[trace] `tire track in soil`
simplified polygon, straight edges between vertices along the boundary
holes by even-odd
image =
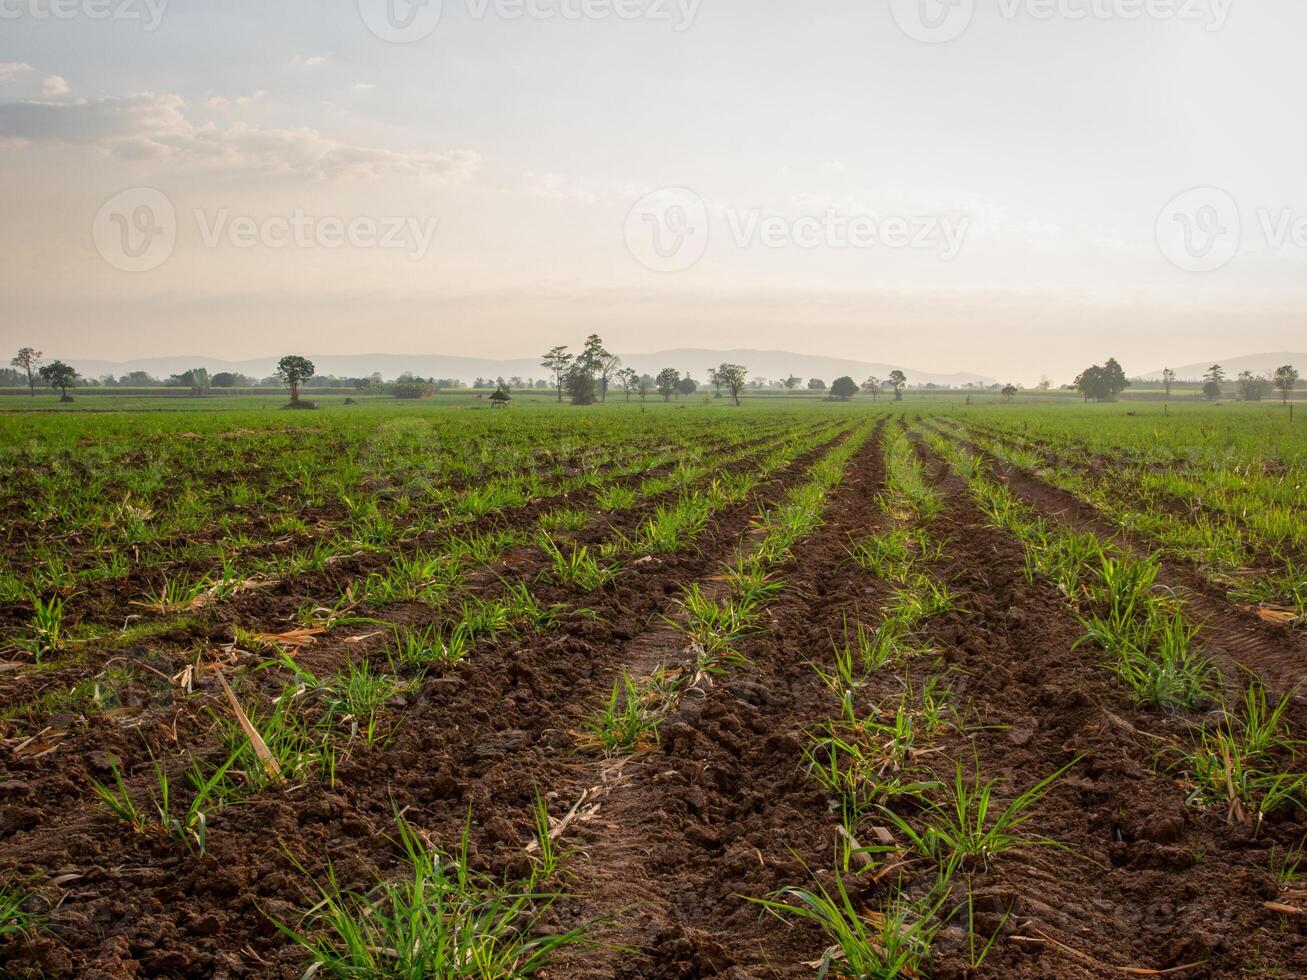
[[[1200,639],[1204,649],[1222,668],[1228,680],[1237,680],[1243,667],[1255,671],[1270,691],[1282,695],[1298,686],[1307,674],[1307,637],[1287,627],[1267,622],[1231,603],[1222,590],[1195,571],[1163,555],[1158,582],[1182,598],[1188,607],[1199,614],[1196,621],[1203,627]],[[1154,553],[1161,547],[1149,537],[1108,522],[1097,510],[1074,495],[996,457],[963,436],[939,432],[988,464],[992,473],[1014,497],[1044,517],[1083,532],[1091,532],[1102,540],[1116,540],[1140,557]],[[1307,705],[1307,691],[1298,691],[1294,699],[1300,706]]]
[[[164,841],[125,834],[110,817],[99,812],[73,769],[51,777],[81,801],[76,813],[43,814],[30,791],[17,797],[22,806],[0,807],[0,863],[17,864],[25,874],[79,874],[55,916],[56,933],[40,935],[31,950],[42,976],[102,978],[139,975],[188,977],[301,976],[303,956],[282,937],[269,917],[292,923],[315,899],[290,863],[297,860],[320,880],[330,863],[342,888],[363,890],[399,866],[388,839],[397,806],[438,841],[455,842],[472,812],[472,862],[498,873],[523,870],[536,772],[557,776],[553,762],[573,753],[572,731],[617,666],[625,646],[668,610],[682,583],[709,575],[734,551],[759,502],[772,504],[806,477],[808,466],[850,436],[848,426],[762,486],[752,498],[723,512],[697,542],[700,550],[630,567],[614,589],[591,604],[601,618],[572,621],[565,631],[501,642],[483,650],[455,671],[428,679],[388,748],[358,751],[336,770],[337,788],[315,781],[288,794],[262,794],[211,816],[207,856],[189,857]],[[40,773],[38,761],[18,776]]]
[[[1271,844],[1293,847],[1307,831],[1303,813],[1283,813],[1267,823],[1262,840],[1252,840],[1248,828],[1226,826],[1222,816],[1184,806],[1186,790],[1155,767],[1160,739],[1185,739],[1190,726],[1188,719],[1137,710],[1090,657],[1072,648],[1082,631],[1061,595],[1046,582],[1026,583],[1022,545],[1011,535],[988,526],[963,483],[931,449],[914,436],[918,453],[939,475],[946,508],[929,531],[945,548],[936,570],[958,597],[959,609],[928,621],[929,631],[964,678],[954,689],[979,715],[980,726],[946,744],[948,756],[965,760],[975,751],[985,777],[1001,779],[999,796],[1005,800],[1080,757],[1037,808],[1026,830],[1069,846],[1073,851],[1032,847],[1001,855],[975,880],[977,930],[987,936],[1003,931],[980,975],[1009,978],[1102,977],[1126,968],[1162,969],[1200,962],[1204,965],[1177,974],[1186,978],[1243,975],[1256,964],[1270,969],[1266,975],[1307,975],[1303,925],[1266,910],[1263,903],[1278,896],[1278,885],[1268,872]],[[964,937],[955,926],[941,933],[938,977],[968,977]],[[1046,941],[1050,937],[1099,961],[1091,966]]]
[[[786,587],[767,607],[764,630],[738,646],[750,663],[719,678],[699,696],[689,695],[666,720],[659,749],[619,764],[591,763],[564,786],[566,800],[610,778],[597,796],[599,811],[561,841],[579,854],[577,893],[587,896],[572,909],[579,921],[612,916],[613,929],[605,938],[638,952],[601,948],[568,954],[551,973],[570,978],[807,977],[812,971],[804,965],[824,943],[813,929],[783,927],[746,901],[808,878],[792,851],[817,868],[832,857],[836,819],[825,796],[802,768],[803,730],[838,709],[838,699],[820,682],[810,663],[827,663],[833,638],[843,634],[843,616],[869,610],[869,584],[846,565],[849,534],[869,532],[882,517],[874,498],[883,481],[882,421],[847,467],[845,480],[831,495],[822,528],[798,544],[779,574]]]

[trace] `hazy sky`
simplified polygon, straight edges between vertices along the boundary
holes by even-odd
[[[426,0],[0,0],[0,343],[34,343],[51,356],[115,359],[189,353],[236,359],[282,353],[387,351],[519,357],[598,331],[619,352],[693,346],[786,348],[1012,378],[1066,380],[1085,364],[1115,353],[1130,371],[1259,351],[1307,349],[1307,189],[1301,58],[1307,7],[1299,0]]]

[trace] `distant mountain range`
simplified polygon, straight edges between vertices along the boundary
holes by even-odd
[[[895,368],[903,371],[911,385],[928,384],[959,386],[968,383],[993,384],[995,380],[978,374],[929,372],[906,366],[780,351],[695,349],[687,348],[621,356],[625,365],[655,376],[662,368],[673,367],[703,382],[708,368],[726,362],[746,365],[750,377],[783,378],[792,373],[806,380],[815,376],[828,383],[846,374],[860,382],[872,374],[885,379]],[[407,371],[422,377],[456,378],[469,383],[478,377],[545,377],[539,358],[498,359],[378,353],[357,355],[307,355],[320,375],[344,377],[366,377],[375,372],[390,380]],[[84,377],[97,378],[106,374],[118,376],[141,370],[161,379],[201,366],[211,373],[232,372],[255,378],[269,377],[275,370],[276,357],[231,361],[201,356],[171,356],[116,362],[75,358],[67,359]]]
[[[1300,373],[1307,375],[1307,353],[1277,352],[1210,360],[1173,367],[1178,380],[1187,381],[1200,380],[1213,365],[1218,364],[1224,368],[1227,377],[1233,378],[1245,370],[1260,375],[1272,374],[1278,367],[1288,364],[1297,367]],[[1163,367],[1137,377],[1142,380],[1161,380]]]

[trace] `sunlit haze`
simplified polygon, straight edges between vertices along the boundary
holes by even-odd
[[[684,347],[781,349],[1021,380],[1069,380],[1082,365],[1114,355],[1132,372],[1212,358],[1304,348],[1307,240],[1300,54],[1307,12],[1300,0],[930,0],[808,3],[731,0],[454,0],[411,7],[406,0],[231,2],[0,0],[0,334],[7,348],[32,342],[52,357],[115,360],[185,354],[237,360],[283,354],[401,353],[523,358],[598,331],[617,353]]]

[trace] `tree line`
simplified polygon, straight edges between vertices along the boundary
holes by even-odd
[[[573,405],[591,405],[597,402],[605,402],[611,389],[620,385],[628,403],[633,393],[643,402],[651,392],[657,392],[666,402],[676,395],[690,395],[699,390],[699,383],[689,375],[673,367],[664,368],[655,376],[640,373],[629,367],[624,367],[621,358],[607,350],[598,334],[590,334],[579,353],[570,353],[567,345],[556,346],[544,353],[541,366],[552,374],[559,404],[566,393]],[[708,370],[708,381],[718,398],[727,392],[737,407],[748,377],[745,365],[724,363]]]

